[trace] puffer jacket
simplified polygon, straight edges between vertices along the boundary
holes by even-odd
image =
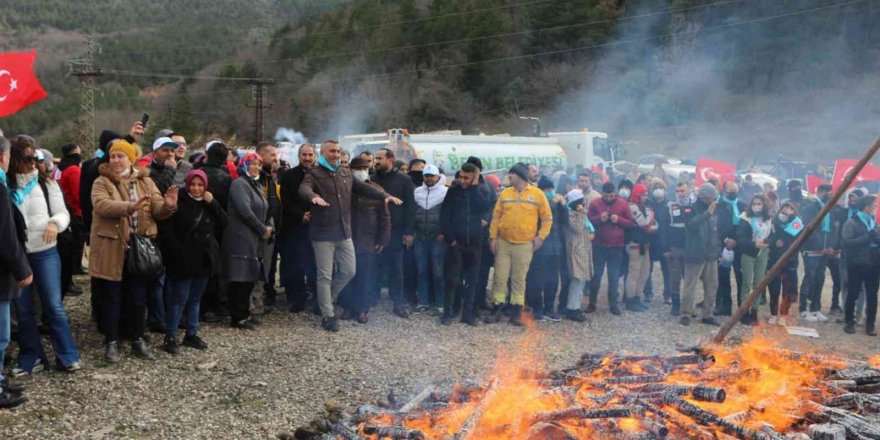
[[[414,196],[416,204],[416,216],[415,227],[417,239],[434,239],[441,233],[441,207],[448,191],[447,187],[438,183],[431,187],[424,184],[414,190]]]
[[[45,183],[49,198],[48,204],[44,193],[39,184],[34,185],[30,191],[16,207],[22,215],[25,221],[27,232],[26,252],[30,254],[44,251],[54,248],[58,242],[46,243],[42,239],[49,222],[56,224],[58,234],[66,230],[70,223],[70,216],[65,205],[63,193],[57,183],[50,179]],[[24,175],[20,174],[16,176],[17,188],[24,189],[32,179],[38,179],[37,171]]]
[[[878,248],[878,234],[877,230],[869,231],[867,226],[858,216],[854,216],[845,223],[843,227],[842,240],[842,246],[846,256],[846,261],[848,266],[876,266],[880,261],[880,248]]]
[[[157,221],[168,219],[174,212],[165,206],[163,197],[150,177],[150,172],[147,168],[134,167],[128,177],[122,177],[112,172],[108,163],[99,165],[99,177],[93,184],[91,198],[93,209],[93,217],[90,236],[89,273],[91,277],[121,282],[125,257],[125,250],[131,234],[130,225],[129,207],[131,203],[129,192],[130,183],[134,182],[138,197],[149,195],[151,199],[149,213],[138,212],[137,235],[156,238],[158,231]]]

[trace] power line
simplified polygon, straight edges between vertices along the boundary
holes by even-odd
[[[579,28],[650,17],[660,15],[672,14],[743,2],[743,0],[726,0],[720,2],[676,9],[672,9],[628,16],[600,20],[588,22],[534,29],[523,31],[501,33],[485,36],[416,44],[382,48],[364,51],[354,51],[314,56],[301,56],[285,58],[268,61],[249,61],[249,63],[257,65],[277,64],[288,61],[301,60],[307,61],[331,58],[379,53],[392,51],[416,49],[449,44],[456,44],[517,36]],[[227,63],[212,64],[207,67],[237,66],[240,62],[229,62]],[[200,66],[192,66],[185,69],[196,68]],[[169,70],[159,72],[173,72]]]
[[[104,73],[125,76],[157,78],[182,79],[203,80],[217,80],[241,82],[252,82],[265,79],[266,78],[237,77],[203,76],[197,76],[177,74],[170,74],[158,72],[147,72],[124,70],[107,69],[102,71]]]
[[[437,66],[374,74],[357,77],[341,78],[325,82],[329,84],[354,81],[360,81],[368,79],[416,73],[427,71],[436,71],[475,65],[481,65],[569,53],[615,46],[637,42],[641,42],[688,34],[692,34],[691,30],[659,34],[586,46],[527,54],[477,61],[449,64]],[[769,16],[761,17],[753,19],[702,28],[700,32],[721,30],[783,18],[827,10],[866,2],[871,0],[853,0],[851,1]],[[230,89],[226,90],[184,93],[190,95],[233,93],[247,89]],[[300,87],[305,83],[299,82],[284,82],[276,84],[275,88]]]

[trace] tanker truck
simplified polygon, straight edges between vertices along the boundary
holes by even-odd
[[[382,148],[389,148],[395,152],[395,157],[406,162],[419,158],[436,165],[448,175],[453,175],[470,156],[480,157],[485,173],[504,173],[517,162],[533,163],[550,171],[598,168],[607,173],[613,166],[615,158],[615,149],[609,146],[607,134],[587,131],[550,133],[548,137],[526,137],[503,135],[463,135],[458,130],[416,134],[411,134],[405,129],[392,129],[384,133],[364,134],[343,136],[340,141],[343,148],[351,153],[352,158],[364,151],[376,152]]]

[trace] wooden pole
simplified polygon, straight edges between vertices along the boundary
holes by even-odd
[[[713,339],[715,343],[722,343],[730,331],[750,308],[759,295],[766,289],[769,284],[779,273],[791,258],[796,256],[798,249],[821,223],[822,219],[829,213],[848,189],[862,169],[867,165],[870,160],[880,149],[880,138],[878,138],[872,147],[868,149],[859,161],[845,177],[843,182],[834,192],[831,198],[823,207],[816,216],[796,238],[792,244],[773,266],[767,271],[763,279],[754,288],[735,312],[722,326]]]

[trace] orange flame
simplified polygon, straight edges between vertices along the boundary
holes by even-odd
[[[869,364],[874,367],[880,368],[880,354],[878,354],[868,359]]]

